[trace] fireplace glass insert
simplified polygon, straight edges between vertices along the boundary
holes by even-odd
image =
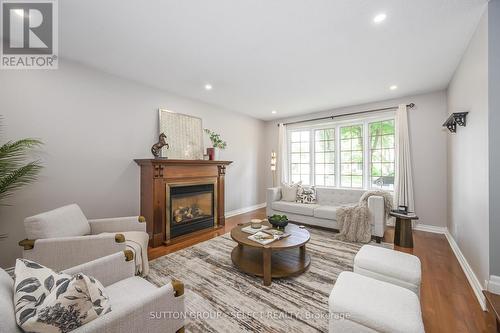
[[[202,185],[195,185],[170,187],[170,237],[174,237],[214,226],[214,184],[204,184]]]

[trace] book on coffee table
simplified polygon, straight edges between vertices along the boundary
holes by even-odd
[[[254,234],[261,231],[265,230],[269,228],[269,226],[261,225],[262,226],[258,229],[252,228],[251,225],[249,225],[241,229],[243,232],[251,234]]]
[[[263,245],[266,245],[278,239],[278,236],[274,236],[268,233],[262,232],[258,232],[254,234],[247,237],[249,239]]]

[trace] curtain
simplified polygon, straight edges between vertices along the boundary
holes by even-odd
[[[278,126],[278,142],[277,165],[277,183],[276,181],[277,186],[281,186],[281,183],[288,183],[288,146],[286,129],[286,125],[280,123]]]
[[[414,212],[414,194],[412,170],[411,155],[408,126],[408,117],[406,104],[401,104],[398,108],[395,119],[396,121],[396,139],[395,146],[396,150],[395,181],[395,193],[394,200],[396,206],[402,205],[407,206],[409,211]]]

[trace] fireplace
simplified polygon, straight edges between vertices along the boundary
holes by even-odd
[[[200,230],[214,227],[216,219],[216,181],[209,183],[185,183],[167,184],[166,189],[166,212],[167,216],[166,221],[166,229],[169,230],[169,237],[172,238]]]
[[[225,180],[226,166],[230,165],[232,161],[192,160],[159,159],[135,159],[141,170],[141,214],[146,218],[146,228],[150,238],[150,246],[155,247],[171,243],[178,235],[180,239],[189,236],[185,233],[193,231],[199,228],[212,229],[222,228],[225,223]],[[199,185],[209,185],[213,191],[212,198],[212,206],[205,208],[207,200],[211,195],[207,193],[207,188],[194,188]],[[175,222],[176,215],[172,215],[171,207],[178,205],[184,207],[177,215],[179,222]],[[190,190],[200,195],[192,198],[194,202],[181,203],[188,197],[187,195]],[[185,206],[191,207],[191,212],[186,211]],[[178,187],[188,187],[181,191]],[[193,212],[193,207],[201,209]]]

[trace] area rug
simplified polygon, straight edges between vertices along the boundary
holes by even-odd
[[[186,332],[298,332],[328,332],[328,301],[329,295],[338,276],[343,271],[352,271],[354,257],[362,245],[333,240],[333,232],[314,229],[309,229],[311,237],[306,249],[311,256],[311,264],[308,270],[299,276],[283,279],[273,279],[271,287],[263,287],[261,278],[253,277],[241,272],[231,263],[231,251],[237,245],[228,234],[204,242],[183,250],[164,256],[150,262],[150,271],[148,280],[159,286],[169,283],[174,278],[183,281],[186,289],[185,296],[187,319]]]

